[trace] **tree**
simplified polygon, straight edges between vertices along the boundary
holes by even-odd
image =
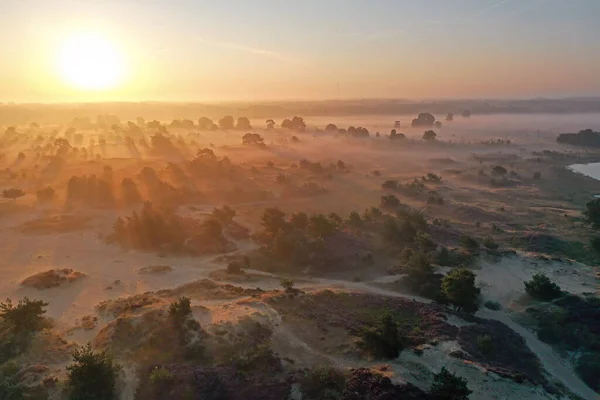
[[[454,114],[452,113],[448,113],[446,117],[446,121],[453,121],[454,117]]]
[[[52,201],[55,195],[55,190],[51,187],[46,187],[46,188],[38,190],[36,193],[36,197],[38,202],[42,203],[44,202],[48,202]]]
[[[89,343],[75,351],[73,355],[73,362],[67,368],[68,383],[71,390],[69,396],[69,400],[114,400],[118,398],[115,390],[115,386],[118,374],[121,368],[120,364],[115,364],[111,355],[106,352],[95,353],[92,349]]]
[[[422,137],[423,140],[428,141],[432,141],[436,139],[437,134],[432,130],[428,130],[426,131],[425,131]]]
[[[244,130],[248,130],[252,129],[252,127],[250,121],[247,117],[239,117],[237,120],[237,129]]]
[[[475,287],[475,274],[471,271],[465,268],[457,268],[450,272],[443,278],[441,288],[442,292],[450,303],[459,311],[465,311],[469,313],[474,313],[478,308],[478,302],[480,291],[480,289]]]
[[[266,231],[273,234],[281,230],[285,229],[286,225],[285,217],[285,213],[278,208],[274,207],[275,208],[269,208],[265,210],[261,218],[261,224]]]
[[[587,220],[592,226],[595,229],[600,229],[600,198],[595,198],[586,203],[586,209],[583,213]]]
[[[498,165],[499,166],[494,166],[492,169],[492,174],[498,176],[504,176],[506,175],[508,171],[503,167]]]
[[[440,373],[434,375],[434,380],[430,392],[432,397],[437,400],[467,400],[472,392],[468,387],[468,381],[465,379],[450,372],[443,366]]]
[[[336,125],[332,123],[331,123],[326,126],[325,131],[329,133],[337,133],[338,131],[338,129]]]
[[[245,145],[254,145],[260,147],[266,147],[264,140],[259,134],[255,133],[246,133],[242,138],[242,143]]]
[[[526,292],[531,296],[536,299],[543,301],[550,301],[561,296],[562,294],[561,288],[555,283],[550,280],[546,275],[542,274],[536,274],[532,276],[532,280],[524,282]]]
[[[11,189],[7,189],[3,190],[3,197],[5,198],[12,199],[14,202],[17,198],[21,197],[25,195],[25,193],[22,189],[18,188],[9,188]]]
[[[292,293],[295,291],[294,287],[295,283],[293,280],[285,278],[282,278],[280,281],[280,286],[288,293]]]
[[[290,222],[296,229],[302,230],[306,230],[308,226],[309,220],[308,215],[304,212],[298,212],[291,215]]]
[[[274,129],[275,125],[275,121],[273,119],[270,119],[266,120],[266,126],[268,130]]]
[[[205,117],[201,117],[198,121],[198,128],[201,130],[210,130],[213,124],[213,121],[209,118]]]
[[[121,182],[121,186],[122,198],[125,205],[128,206],[134,205],[142,202],[142,197],[135,182],[130,178],[123,178]]]
[[[219,128],[224,130],[233,129],[234,127],[234,118],[231,116],[225,116],[218,121]]]
[[[15,333],[20,334],[26,334],[40,330],[43,326],[43,316],[46,312],[45,308],[50,304],[40,300],[30,300],[27,296],[19,301],[15,306],[10,299],[0,303],[0,316],[2,320],[10,324]]]
[[[374,357],[379,358],[397,358],[404,347],[404,341],[399,334],[398,330],[398,326],[391,313],[386,311],[381,316],[379,320],[375,326],[365,328],[359,333],[360,339],[357,346],[367,352]]]
[[[417,118],[412,120],[411,125],[413,127],[430,127],[434,126],[435,118],[432,114],[428,113],[419,113]]]

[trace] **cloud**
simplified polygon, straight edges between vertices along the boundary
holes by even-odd
[[[302,64],[301,62],[285,54],[278,52],[270,50],[254,47],[244,45],[236,43],[219,41],[200,37],[197,37],[196,41],[210,45],[244,52],[277,60],[293,64]]]
[[[514,1],[512,0],[502,0],[482,9],[477,12],[476,14],[479,16],[486,14],[495,9],[509,2]]]

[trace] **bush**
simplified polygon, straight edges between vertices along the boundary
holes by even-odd
[[[114,363],[112,356],[105,352],[95,353],[92,349],[90,343],[79,348],[73,355],[73,363],[67,366],[68,383],[70,389],[69,400],[112,400],[117,398],[115,391],[116,380],[121,367],[120,365]]]
[[[385,180],[387,181],[383,182],[382,187],[383,189],[387,189],[396,190],[398,187],[398,181],[396,180]]]
[[[38,190],[36,194],[37,201],[41,203],[45,202],[49,202],[53,200],[55,195],[55,190],[51,187],[46,187],[46,188]]]
[[[470,252],[476,252],[479,250],[480,246],[479,242],[475,239],[467,235],[462,235],[459,240],[461,245],[461,246]]]
[[[375,358],[397,358],[405,346],[405,340],[399,334],[397,325],[392,316],[389,312],[385,312],[375,326],[367,327],[362,330],[359,334],[360,340],[357,346]]]
[[[600,354],[596,353],[589,353],[580,357],[576,365],[575,369],[577,373],[587,385],[595,391],[600,393],[600,379],[597,378],[600,377]]]
[[[227,266],[227,273],[230,274],[241,274],[242,272],[242,267],[240,263],[236,261],[231,261]]]
[[[535,173],[534,171],[533,178],[535,180],[541,180],[542,176],[541,172],[537,171]]]
[[[173,374],[165,367],[161,366],[162,367],[155,367],[150,374],[149,381],[156,391],[162,392],[168,389],[172,384],[174,380]]]
[[[9,189],[4,189],[2,193],[4,198],[12,199],[13,201],[17,199],[15,198],[21,197],[25,195],[25,193],[22,189],[16,188],[11,188]]]
[[[295,284],[293,280],[285,278],[282,278],[280,281],[280,285],[287,293],[291,293],[295,291],[294,286]]]
[[[535,274],[532,278],[532,280],[524,282],[526,292],[531,296],[536,299],[543,301],[550,301],[561,296],[562,292],[559,286],[550,280],[546,275],[542,274]]]
[[[491,336],[487,334],[485,335],[478,335],[476,338],[476,343],[477,347],[482,354],[487,356],[494,352],[495,348],[493,340]]]
[[[472,392],[467,385],[468,384],[467,380],[454,374],[449,372],[444,366],[439,373],[434,375],[434,379],[430,393],[433,398],[437,400],[467,400]]]
[[[340,398],[345,386],[346,380],[344,373],[334,368],[326,366],[317,366],[306,371],[304,376],[300,380],[300,384],[303,398],[326,400],[336,400]]]
[[[169,307],[169,316],[176,322],[180,325],[190,316],[192,312],[191,307],[191,302],[189,298],[185,297],[180,297],[179,299],[171,303]]]
[[[498,302],[489,300],[484,303],[484,305],[485,307],[491,310],[497,311],[501,309],[501,304]]]
[[[494,241],[492,237],[488,236],[484,239],[483,243],[484,247],[491,250],[495,250],[499,248],[499,244]]]
[[[583,213],[587,220],[592,226],[595,230],[600,228],[600,198],[596,198],[586,203],[586,209]]]
[[[474,313],[478,308],[478,304],[480,289],[475,287],[475,274],[471,271],[465,268],[459,268],[453,270],[443,278],[441,288],[442,292],[445,296],[450,304],[454,306],[459,311],[465,311],[469,313]]]

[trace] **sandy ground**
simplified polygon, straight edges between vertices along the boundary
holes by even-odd
[[[518,145],[507,149],[482,146],[432,148],[418,140],[394,148],[384,137],[379,142],[360,141],[306,134],[297,147],[283,141],[289,133],[265,133],[268,143],[279,143],[264,152],[250,152],[239,148],[239,132],[223,134],[217,140],[207,136],[204,140],[218,143],[216,152],[243,164],[264,166],[269,161],[275,161],[275,169],[264,174],[292,173],[290,164],[305,158],[326,163],[342,159],[351,166],[353,173],[339,176],[328,184],[331,192],[327,197],[280,202],[255,202],[236,205],[240,212],[239,221],[254,227],[264,207],[275,204],[287,211],[298,210],[346,213],[377,204],[381,195],[380,183],[386,179],[408,180],[432,171],[443,174],[445,179],[438,189],[447,199],[448,211],[434,210],[460,227],[467,227],[482,236],[488,234],[490,223],[504,223],[499,207],[506,207],[506,212],[520,217],[529,228],[545,224],[544,232],[565,234],[564,214],[578,214],[577,208],[595,191],[600,193],[600,182],[576,180],[574,192],[557,188],[554,197],[549,196],[551,181],[519,188],[519,201],[510,190],[495,189],[458,174],[453,176],[448,169],[472,172],[481,167],[471,158],[473,154],[491,154],[502,158],[508,153],[528,155],[532,151],[561,149],[554,141],[557,132],[577,130],[581,123],[589,123],[592,128],[596,117],[588,115],[565,119],[536,116],[508,116],[460,118],[440,130],[440,139],[460,144],[499,137],[512,140]],[[89,228],[66,233],[40,234],[25,233],[19,229],[25,222],[46,216],[52,211],[32,206],[30,197],[20,211],[3,213],[0,228],[0,297],[16,299],[26,296],[50,302],[47,315],[56,321],[58,331],[66,333],[68,339],[82,344],[92,339],[105,321],[90,330],[78,329],[84,316],[95,314],[94,306],[103,301],[150,291],[173,288],[198,279],[210,277],[211,273],[224,268],[224,262],[216,262],[214,256],[194,258],[164,256],[125,250],[104,242],[103,236],[109,232],[118,212],[90,210],[74,210],[74,214],[90,216]],[[564,289],[574,293],[599,293],[597,267],[576,263],[545,262],[535,259],[532,254],[520,253],[495,263],[481,261],[475,268],[484,299],[498,301],[505,307],[499,313],[481,309],[480,316],[501,321],[523,336],[530,347],[537,354],[550,377],[586,399],[600,398],[575,375],[570,365],[537,339],[531,331],[512,320],[510,310],[524,295],[523,281],[540,272],[545,273]],[[469,386],[474,389],[473,399],[551,398],[538,388],[512,383],[447,355],[457,344],[449,342],[427,350],[419,357],[407,351],[392,364],[395,380],[407,379],[425,388],[430,385],[433,373],[443,366],[469,379]],[[281,353],[288,351],[301,355],[307,364],[317,361],[329,362],[342,367],[357,367],[355,361],[317,352],[281,323],[281,317],[272,309],[261,303],[232,304],[221,301],[205,301],[192,304],[195,308],[206,307],[210,312],[195,311],[202,326],[232,322],[249,315],[269,321],[275,328],[274,343]],[[397,277],[378,276],[367,282],[349,282],[355,274],[351,272],[345,280],[305,278],[295,280],[301,289],[336,288],[397,296],[404,295],[377,287]],[[20,283],[29,276],[52,269],[69,268],[87,275],[84,279],[58,288],[39,290],[21,287]],[[340,127],[363,126],[386,135],[393,121],[378,116],[355,118],[344,117],[306,118],[308,125],[323,127],[331,121]],[[279,277],[259,271],[250,271],[265,280],[230,283],[247,288],[279,289]],[[122,174],[135,173],[141,164],[137,161],[114,160],[115,170]],[[123,399],[133,399],[136,381],[132,368],[125,369],[128,385],[123,390]],[[158,274],[140,274],[139,269],[154,265],[169,265],[173,271]],[[190,215],[202,215],[212,210],[209,204],[184,211]],[[70,174],[78,173],[78,166],[69,166],[58,180],[62,186]],[[248,240],[237,243],[240,252],[255,248],[255,244]],[[418,139],[423,130],[399,129],[410,137]],[[408,198],[402,200],[413,206],[423,207],[423,201]],[[452,167],[433,161],[441,158],[452,158]],[[531,174],[531,165],[524,164],[520,173]],[[473,226],[477,219],[484,225],[478,232]],[[375,179],[371,174],[376,169],[383,175]],[[98,170],[102,164],[86,166]],[[453,324],[466,322],[451,318]]]

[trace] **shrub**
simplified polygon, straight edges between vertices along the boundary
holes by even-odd
[[[398,187],[398,181],[396,180],[386,180],[386,181],[382,183],[382,188],[387,189],[396,190]]]
[[[12,188],[8,189],[4,189],[2,193],[4,198],[7,198],[12,200],[15,201],[16,199],[25,195],[25,193],[22,189],[16,188]]]
[[[293,280],[285,278],[282,278],[280,281],[280,285],[287,293],[291,293],[295,291],[294,287],[295,283]]]
[[[180,325],[190,316],[192,312],[191,307],[191,302],[189,298],[185,297],[180,297],[179,299],[173,302],[169,306],[169,315],[174,321]]]
[[[478,335],[476,338],[476,345],[480,352],[484,355],[489,355],[495,351],[495,348],[493,340],[491,336],[487,334],[485,335]]]
[[[433,398],[441,400],[467,400],[472,392],[467,385],[468,384],[467,380],[450,372],[444,367],[443,367],[439,373],[434,375],[434,379],[430,393]]]
[[[92,349],[90,343],[79,348],[73,355],[73,362],[67,368],[68,383],[70,389],[69,400],[112,400],[117,398],[115,391],[115,384],[121,365],[115,364],[111,355],[106,352],[95,353]]]
[[[501,309],[501,304],[498,302],[489,300],[484,303],[484,305],[485,307],[491,310],[497,311]]]
[[[559,286],[555,283],[550,280],[546,275],[542,274],[535,274],[532,278],[532,280],[524,282],[526,292],[531,296],[536,299],[543,301],[550,301],[561,296],[562,292]]]
[[[577,373],[582,379],[591,388],[597,392],[600,392],[600,381],[598,378],[600,375],[600,354],[596,353],[589,353],[580,357],[576,365],[575,369]]]
[[[442,205],[444,204],[444,200],[442,196],[438,193],[435,191],[430,191],[428,195],[427,202],[427,204],[434,205]]]
[[[352,211],[349,215],[346,221],[346,223],[350,226],[354,227],[358,227],[362,225],[362,221],[361,217],[359,213],[355,211]]]
[[[399,334],[397,325],[392,316],[389,312],[385,312],[375,326],[367,327],[362,330],[359,334],[360,340],[357,346],[375,358],[397,358],[405,346],[404,340]]]
[[[381,208],[394,209],[400,206],[400,201],[395,195],[391,194],[380,197],[382,198],[381,199]]]
[[[592,249],[598,253],[600,253],[600,237],[593,237],[591,238],[590,239],[590,245]]]
[[[38,190],[36,193],[36,197],[38,202],[42,203],[43,202],[49,202],[53,200],[55,195],[55,190],[51,187],[46,187],[46,188]]]
[[[334,368],[326,366],[317,366],[306,371],[304,375],[300,380],[301,389],[303,398],[326,400],[336,400],[340,398],[345,386],[346,378],[343,372]]]
[[[462,235],[459,240],[462,247],[471,252],[475,252],[479,250],[480,246],[479,242],[475,239],[467,235]]]
[[[535,180],[541,180],[542,176],[541,172],[537,171],[535,173],[534,171],[533,178]]]
[[[475,287],[475,274],[471,271],[465,268],[459,268],[453,270],[443,278],[441,288],[442,292],[445,296],[450,304],[454,306],[459,311],[465,311],[469,313],[474,313],[478,308],[478,302],[480,291],[480,289]]]
[[[230,274],[241,274],[242,272],[242,267],[240,263],[236,261],[231,261],[227,266],[227,273]]]
[[[600,198],[596,198],[586,203],[586,209],[583,213],[587,220],[592,226],[595,230],[600,228]]]
[[[499,244],[498,244],[489,236],[488,236],[484,239],[483,243],[484,247],[491,250],[495,250],[499,248]]]
[[[150,374],[149,379],[151,384],[155,386],[160,389],[164,388],[166,386],[170,385],[173,381],[174,377],[172,373],[165,367],[161,366],[162,367],[155,367]]]

